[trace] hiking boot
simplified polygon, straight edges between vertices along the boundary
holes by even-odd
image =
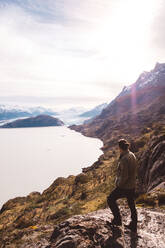
[[[114,218],[111,223],[111,225],[121,226],[122,224],[121,219],[116,219]]]
[[[124,225],[124,226],[132,231],[132,232],[137,233],[137,223],[132,223],[132,222],[128,225]]]

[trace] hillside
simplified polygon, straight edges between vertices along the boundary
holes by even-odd
[[[94,118],[92,122],[83,125],[75,126],[71,126],[72,129],[82,132],[85,135],[100,138],[104,143],[104,147],[108,146],[108,142],[113,141],[113,137],[115,141],[121,136],[126,136],[130,138],[129,136],[134,136],[142,131],[143,127],[146,126],[151,128],[153,123],[158,122],[164,122],[165,106],[164,107],[165,89],[165,64],[161,64],[157,63],[155,67],[152,71],[148,72],[143,72],[134,84],[133,84],[128,87],[124,87],[121,93],[102,111],[100,115]]]
[[[48,115],[39,115],[37,116],[23,119],[19,119],[15,121],[2,125],[1,128],[17,128],[34,127],[39,127],[56,126],[60,126],[64,125],[64,123],[58,119],[50,116]]]
[[[109,193],[114,187],[114,179],[117,153],[107,158],[103,156],[89,168],[84,168],[84,172],[76,176],[70,176],[67,178],[59,178],[54,181],[52,185],[41,194],[38,192],[33,192],[26,197],[18,197],[7,202],[3,206],[0,212],[0,247],[11,248],[28,248],[32,247],[53,248],[75,247],[77,248],[84,247],[89,248],[94,247],[105,248],[114,247],[124,247],[120,228],[113,230],[108,225],[112,218],[111,212],[107,209],[87,215],[86,214],[93,211],[106,208],[106,198]],[[164,220],[163,222],[165,207],[165,185],[160,182],[164,181],[163,166],[162,169],[162,178],[157,176],[164,157],[164,151],[161,146],[165,143],[165,128],[161,131],[163,135],[157,136],[153,135],[152,141],[148,137],[148,133],[142,137],[145,139],[145,148],[142,146],[136,154],[141,158],[140,162],[140,166],[151,166],[151,161],[154,156],[152,173],[149,182],[153,182],[156,177],[159,181],[154,181],[159,185],[155,187],[146,194],[142,194],[135,200],[138,208],[138,217],[139,221],[138,228],[138,238],[139,246],[134,246],[138,248],[145,247],[162,248],[162,243],[164,239]],[[120,201],[124,223],[128,222],[130,217],[127,205],[125,205],[125,201]],[[145,170],[140,171],[139,177],[141,178],[140,187],[144,184],[148,185],[152,184],[146,184],[148,176],[149,169]],[[126,231],[125,236],[126,245],[132,242],[137,242],[137,237],[132,237],[130,233]],[[65,220],[72,216],[76,216],[69,220]],[[149,155],[147,148],[152,152]],[[150,163],[146,163],[148,158]]]
[[[15,247],[26,248],[30,247],[55,248],[74,247],[79,248],[85,247],[89,248],[94,247],[124,247],[122,237],[115,238],[120,231],[119,229],[114,233],[107,225],[111,218],[110,211],[106,209],[92,214],[86,215],[90,212],[106,208],[106,197],[114,187],[114,182],[117,160],[119,153],[117,146],[117,140],[122,137],[126,138],[130,141],[131,145],[130,149],[135,152],[139,162],[137,186],[137,196],[136,203],[138,207],[140,235],[139,242],[135,247],[144,247],[163,248],[162,243],[164,240],[164,227],[165,191],[165,124],[164,98],[165,96],[165,64],[157,64],[155,68],[150,72],[143,73],[134,84],[126,88],[108,105],[106,109],[90,123],[78,126],[72,126],[71,128],[79,131],[86,135],[100,138],[104,143],[103,149],[104,153],[93,165],[87,168],[83,168],[83,173],[76,176],[70,176],[67,178],[58,178],[42,194],[34,192],[25,197],[18,197],[7,202],[3,206],[0,212],[0,246],[7,248],[11,248]],[[129,216],[125,206],[125,202],[121,201],[123,208],[123,217],[125,222],[129,220]],[[65,220],[77,214],[82,215],[73,219]],[[130,242],[130,235],[126,233],[126,242]]]
[[[162,130],[164,130],[165,118],[165,108],[164,104],[165,94],[165,64],[161,64],[157,63],[154,69],[149,72],[143,72],[139,77],[136,82],[128,87],[124,87],[121,93],[104,109],[100,115],[95,118],[92,122],[83,125],[75,126],[76,125],[70,127],[88,136],[100,138],[104,143],[103,149],[105,157],[109,157],[109,153],[116,150],[117,141],[121,138],[126,138],[131,142],[133,151],[137,153],[140,161],[142,160],[143,156],[142,154],[138,154],[139,150],[147,149],[146,141],[151,139],[155,135],[165,134]],[[154,178],[148,182],[149,174],[143,182],[144,189],[151,189],[164,180],[165,170],[162,169],[165,163],[165,158],[162,156],[162,163],[160,166],[156,166],[156,175],[162,180],[155,180]],[[146,171],[142,168],[148,168],[147,173],[150,174],[151,169],[155,166],[151,156],[151,162],[149,158],[144,167],[144,160],[140,168],[141,174],[146,174]],[[149,142],[149,147],[146,153],[151,152],[152,146]],[[164,142],[161,146],[161,151],[165,151]],[[149,162],[151,165],[147,165]],[[146,184],[149,186],[144,186]]]

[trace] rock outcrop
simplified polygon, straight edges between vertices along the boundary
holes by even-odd
[[[130,248],[164,248],[165,240],[165,210],[155,209],[137,208],[138,216],[138,230],[136,234],[124,227],[124,224],[128,224],[130,221],[130,213],[125,202],[124,204],[120,209],[122,216],[122,220],[123,224],[122,227],[112,227],[110,223],[113,217],[109,209],[103,209],[84,215],[76,215],[68,219],[53,227],[53,225],[33,226],[25,233],[22,228],[17,235],[19,235],[20,242],[15,245],[10,243],[10,232],[6,233],[6,240],[4,239],[0,244],[0,248]]]
[[[138,208],[138,214],[139,218],[138,227],[138,234],[131,233],[128,229],[121,227],[112,227],[110,224],[112,217],[111,213],[109,209],[101,210],[85,215],[75,216],[56,226],[51,237],[49,246],[46,248],[126,248],[130,247],[135,248],[141,248],[145,247],[154,248],[163,248],[165,244],[165,214],[162,212],[158,212],[154,210],[150,210]],[[128,223],[130,220],[129,213],[128,209],[121,208],[123,223]]]

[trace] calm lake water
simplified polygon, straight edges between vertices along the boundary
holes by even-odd
[[[45,127],[43,128],[31,128],[9,129],[0,129],[0,159],[1,163],[0,180],[0,207],[8,200],[17,196],[25,196],[33,191],[37,191],[41,192],[50,186],[58,176],[66,177],[70,175],[75,175],[81,172],[81,168],[92,165],[102,153],[100,149],[103,144],[100,140],[86,137],[77,132],[71,130],[66,127]]]

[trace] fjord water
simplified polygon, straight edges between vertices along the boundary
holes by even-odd
[[[9,199],[19,196],[25,196],[33,191],[37,191],[41,192],[51,185],[57,177],[66,177],[70,175],[75,175],[81,172],[82,167],[86,167],[92,165],[102,153],[100,149],[103,144],[100,140],[86,137],[77,132],[71,130],[66,127],[43,127],[41,128],[27,128],[5,129],[0,129],[0,152],[1,156],[0,191],[0,207]]]

